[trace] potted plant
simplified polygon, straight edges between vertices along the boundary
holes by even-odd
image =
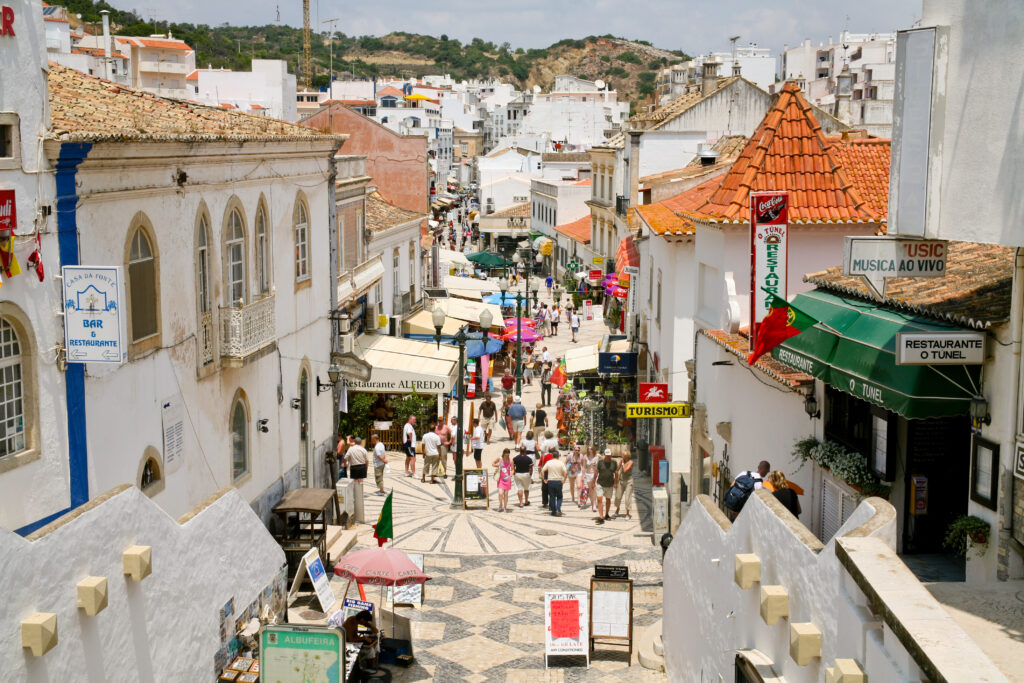
[[[966,555],[971,546],[977,547],[979,557],[987,550],[990,536],[991,528],[990,522],[973,515],[962,515],[953,521],[948,527],[943,543],[944,547],[960,555]]]

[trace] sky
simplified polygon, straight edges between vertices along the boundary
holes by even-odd
[[[692,55],[729,49],[728,37],[739,34],[741,46],[752,42],[778,53],[785,44],[794,45],[806,38],[819,43],[847,28],[852,32],[882,32],[909,27],[921,16],[921,0],[632,0],[516,0],[512,2],[488,0],[452,0],[428,2],[421,0],[385,0],[381,2],[344,2],[340,0],[311,0],[311,22],[325,32],[330,28],[323,20],[337,18],[336,29],[348,35],[381,35],[394,31],[446,35],[467,42],[475,36],[499,44],[508,41],[512,47],[540,48],[562,39],[607,34],[648,41],[664,49],[681,49]],[[244,4],[227,0],[178,0],[168,3],[136,6],[136,11],[146,18],[213,25],[225,23],[260,25],[275,22],[279,10],[282,23],[300,27],[302,0],[247,0]]]

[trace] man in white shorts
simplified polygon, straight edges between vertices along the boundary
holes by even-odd
[[[480,406],[480,422],[485,434],[485,443],[490,443],[490,438],[497,416],[497,407],[489,393]]]

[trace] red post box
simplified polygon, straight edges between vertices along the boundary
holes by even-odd
[[[668,476],[668,463],[665,456],[665,447],[661,445],[651,445],[648,449],[652,459],[652,486],[663,486],[667,484]]]

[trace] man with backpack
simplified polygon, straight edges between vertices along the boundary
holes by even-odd
[[[758,465],[756,472],[746,470],[737,474],[732,484],[725,494],[723,501],[733,520],[737,516],[755,489],[762,488],[764,479],[771,470],[770,462],[762,460]]]

